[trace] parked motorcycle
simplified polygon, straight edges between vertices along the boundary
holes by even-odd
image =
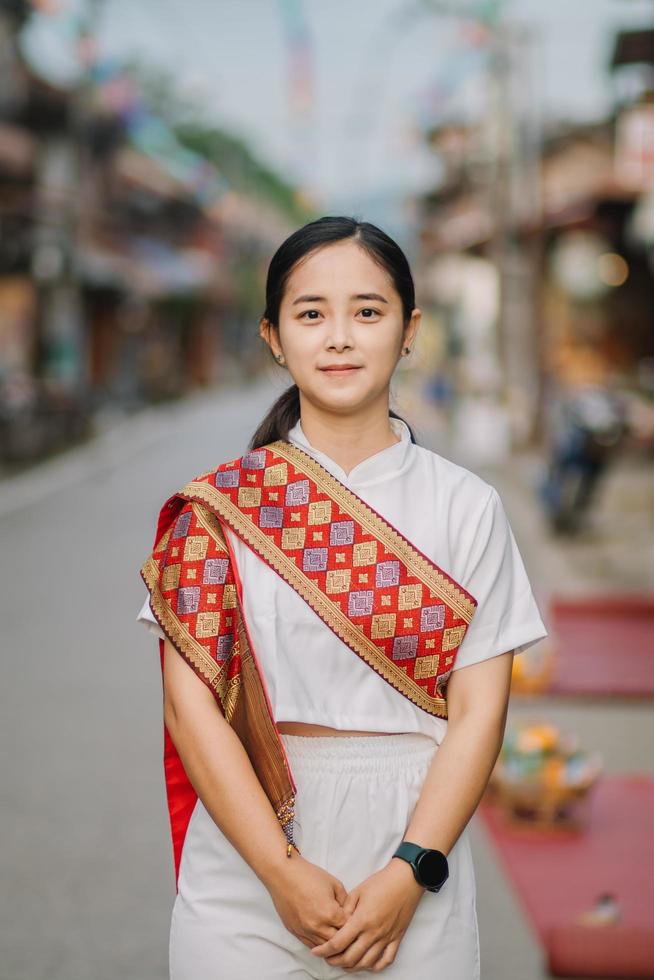
[[[541,488],[541,496],[551,528],[555,533],[572,534],[581,529],[596,494],[597,488],[612,459],[621,445],[628,431],[626,405],[618,392],[599,386],[587,385],[577,389],[559,402],[559,418],[551,445],[551,454],[546,477]]]

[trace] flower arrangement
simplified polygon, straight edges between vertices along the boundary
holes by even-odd
[[[522,720],[508,726],[502,747],[489,782],[489,787],[509,817],[532,822],[573,826],[578,823],[578,815],[573,812],[577,803],[584,798],[602,772],[603,763],[599,753],[586,751],[580,746],[577,734],[560,730],[557,726],[547,720]]]
[[[513,659],[511,682],[512,693],[523,694],[538,694],[547,691],[552,680],[557,654],[557,649],[554,641],[550,639],[536,644]]]

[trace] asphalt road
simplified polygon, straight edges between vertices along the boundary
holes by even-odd
[[[157,641],[134,620],[146,592],[137,571],[151,548],[158,509],[169,494],[193,476],[239,454],[280,388],[259,385],[237,391],[196,397],[183,405],[149,410],[85,446],[0,486],[1,579],[0,604],[4,669],[0,697],[2,779],[0,785],[2,814],[0,980],[160,980],[167,976],[167,943],[174,882],[162,767],[161,683]],[[542,980],[540,949],[474,816],[471,827],[478,885],[483,980]],[[551,706],[548,715],[577,727],[587,744],[603,749],[609,770],[649,766],[650,714],[647,706]],[[542,595],[552,577],[561,576],[560,555],[541,540],[529,498],[506,471],[498,481],[529,568]]]
[[[0,698],[2,779],[0,783],[2,819],[0,977],[4,980],[150,980],[167,977],[167,942],[174,883],[162,767],[161,682],[157,640],[134,620],[146,592],[137,571],[152,547],[158,509],[168,495],[193,476],[239,453],[276,393],[268,387],[196,399],[184,405],[148,412],[93,442],[0,487],[0,533],[2,537],[0,620],[2,624],[3,676]]]

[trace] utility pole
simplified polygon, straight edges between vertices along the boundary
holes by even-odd
[[[539,229],[541,209],[540,173],[540,129],[531,86],[530,61],[525,56],[528,46],[528,35],[520,28],[499,21],[494,25],[490,83],[491,100],[489,116],[494,133],[491,146],[492,175],[488,183],[489,209],[493,216],[493,234],[491,254],[499,279],[499,299],[497,317],[497,335],[498,353],[513,445],[526,444],[532,438],[538,410],[540,381],[538,341],[539,317],[538,277],[540,269]],[[516,90],[520,78],[520,93]]]
[[[479,0],[468,4],[423,0],[424,7],[436,14],[470,18],[482,25],[488,33],[489,54],[487,111],[483,123],[486,162],[485,194],[492,227],[489,254],[498,278],[498,298],[495,335],[495,345],[500,377],[496,397],[503,395],[512,443],[520,445],[530,440],[534,431],[539,404],[540,374],[538,359],[539,301],[537,280],[541,261],[537,230],[540,219],[540,130],[532,87],[533,75],[531,61],[525,57],[529,42],[527,30],[507,22],[504,16],[504,0]],[[524,225],[527,229],[527,247],[517,235]]]

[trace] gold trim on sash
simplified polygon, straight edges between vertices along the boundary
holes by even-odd
[[[277,573],[290,584],[339,637],[356,652],[374,669],[415,703],[432,712],[436,709],[446,710],[446,699],[432,698],[403,671],[384,656],[377,647],[336,604],[329,600],[318,586],[314,583],[275,545],[274,541],[263,532],[224,495],[206,483],[190,483],[180,491],[180,495],[189,500],[200,498],[208,507],[213,507],[242,540],[267,560]]]
[[[170,536],[170,528],[162,537],[151,556],[143,564],[140,573],[150,593],[151,608],[162,629],[172,644],[207,685],[219,701],[224,716],[238,736],[246,751],[256,774],[273,807],[288,842],[298,849],[293,840],[293,820],[295,813],[295,787],[286,762],[284,748],[268,705],[263,683],[256,660],[250,647],[238,597],[235,604],[237,623],[234,631],[234,643],[228,659],[220,666],[191,633],[187,625],[180,620],[162,594],[161,585],[161,565]],[[189,501],[196,520],[214,540],[217,550],[229,555],[222,527],[215,515],[198,502]],[[229,678],[228,670],[236,657],[240,659],[240,671]]]
[[[433,715],[447,719],[447,701],[445,697],[432,696],[400,667],[393,663],[374,642],[278,546],[272,538],[262,530],[221,490],[199,477],[184,485],[178,493],[181,498],[206,505],[203,524],[216,540],[222,539],[221,520],[272,567],[309,605],[338,636],[373,669],[408,699]],[[400,559],[411,574],[421,581],[432,594],[448,604],[467,625],[475,612],[475,603],[395,529],[305,452],[281,439],[263,447],[284,458],[298,470],[307,474],[322,492],[334,499],[343,512],[360,523],[363,528],[381,542],[388,553]]]
[[[424,583],[431,591],[449,604],[468,625],[471,621],[476,607],[458,587],[455,583],[434,567],[408,540],[306,452],[284,440],[277,440],[266,447],[288,460],[297,468],[304,469],[324,493],[336,500],[342,510],[356,518],[365,529],[384,544],[385,548],[401,559],[413,575]]]
[[[159,586],[160,572],[158,564],[152,556],[142,566],[141,573],[150,593],[150,600],[153,613],[170,640],[189,662],[194,669],[202,674],[211,690],[218,696],[225,712],[225,716],[229,722],[231,717],[227,709],[236,699],[237,691],[230,691],[227,681],[225,665],[219,666],[202,645],[191,634],[184,624],[180,621],[162,595]]]

